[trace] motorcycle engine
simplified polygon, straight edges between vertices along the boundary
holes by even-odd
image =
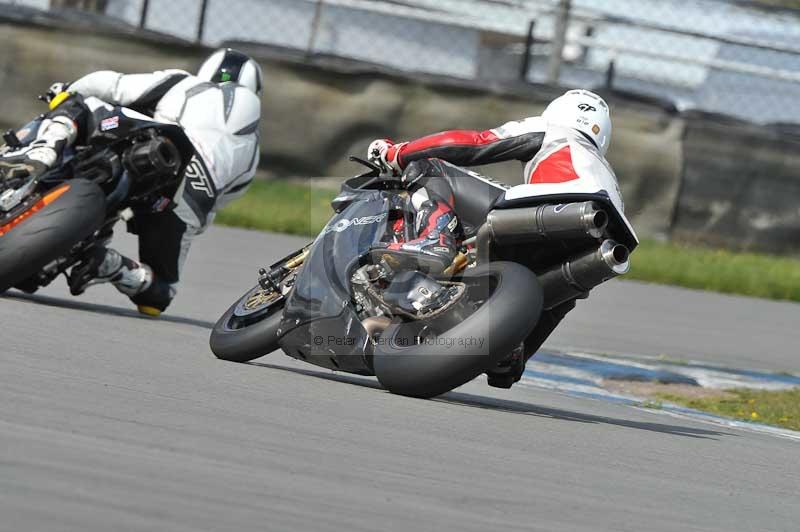
[[[425,274],[418,271],[404,271],[397,274],[383,293],[383,298],[385,302],[409,314],[421,314],[447,304],[450,299],[450,290]]]
[[[361,317],[377,316],[383,314],[382,310],[375,303],[369,295],[371,283],[376,280],[375,266],[371,265],[366,265],[356,270],[351,277],[351,286],[353,290],[353,297],[356,304],[357,311]]]

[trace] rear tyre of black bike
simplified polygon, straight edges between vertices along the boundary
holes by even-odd
[[[541,313],[543,302],[541,289],[536,276],[525,267],[513,262],[494,262],[469,270],[454,281],[463,281],[468,287],[466,295],[476,308],[470,315],[443,331],[427,330],[418,322],[393,323],[382,334],[375,350],[373,361],[375,373],[381,384],[391,392],[414,397],[429,398],[447,392],[472,380],[517,348],[535,327]]]

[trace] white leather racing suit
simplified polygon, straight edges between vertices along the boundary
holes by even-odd
[[[173,297],[192,239],[210,224],[217,209],[244,192],[253,179],[259,160],[259,137],[260,99],[253,91],[234,83],[212,84],[180,70],[166,70],[152,73],[127,75],[109,71],[94,72],[69,85],[69,91],[83,96],[83,101],[93,114],[102,113],[107,103],[124,106],[149,116],[157,121],[180,125],[194,146],[196,154],[186,168],[184,180],[173,199],[176,205],[173,211],[137,215],[132,224],[139,237],[139,260],[152,269],[152,282],[144,293],[137,293],[135,288],[127,289],[121,282],[113,281],[117,288],[128,294],[137,305],[163,310]],[[131,269],[140,266],[132,262]]]
[[[209,189],[214,198],[214,208],[208,213],[195,213],[194,220],[188,213],[185,221],[194,227],[203,228],[211,221],[208,215],[242,193],[254,177],[259,158],[259,136],[260,100],[254,93],[241,86],[233,84],[220,85],[204,81],[181,70],[166,70],[152,73],[127,75],[109,71],[94,72],[69,85],[69,91],[81,94],[85,98],[94,97],[104,102],[124,106],[153,117],[157,121],[180,125],[193,144],[210,181],[205,187],[198,179],[188,181],[201,189]]]

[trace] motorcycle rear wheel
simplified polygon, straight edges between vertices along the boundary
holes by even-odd
[[[477,308],[467,318],[455,320],[455,324],[440,332],[434,330],[426,332],[427,338],[421,338],[420,322],[395,322],[383,332],[375,349],[373,360],[375,374],[382,385],[392,393],[421,398],[431,398],[465,384],[489,369],[492,365],[510,354],[530,333],[538,321],[543,305],[542,292],[537,277],[528,269],[516,263],[498,261],[466,271],[462,277],[453,280],[464,282],[470,287],[467,295]]]
[[[72,179],[48,191],[29,209],[0,227],[0,294],[19,283],[29,290],[30,278],[52,261],[68,253],[74,245],[88,237],[102,225],[106,214],[105,194],[97,184],[83,179]]]

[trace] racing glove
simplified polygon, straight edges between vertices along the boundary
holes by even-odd
[[[60,82],[55,82],[50,86],[48,90],[45,94],[38,97],[49,104],[59,95],[67,91],[69,87],[70,83]]]
[[[402,169],[399,163],[399,156],[400,150],[408,143],[402,143],[396,144],[390,139],[375,139],[369,146],[367,155],[368,160],[379,166],[389,173],[395,176],[401,175]]]

